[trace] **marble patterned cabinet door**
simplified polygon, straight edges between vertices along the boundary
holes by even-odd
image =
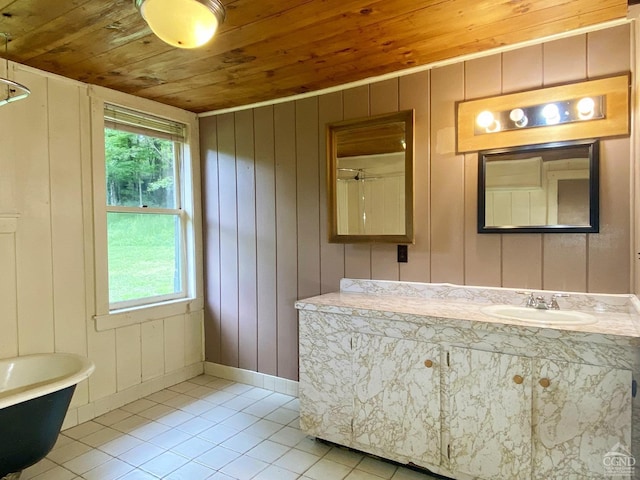
[[[628,370],[541,359],[536,359],[534,368],[533,445],[533,477],[537,480],[563,480],[571,478],[588,479],[603,479],[614,473],[617,479],[630,478],[612,471],[607,472],[604,462],[606,453],[613,452],[624,453],[621,448],[630,450],[631,440],[631,393],[632,373]]]
[[[441,348],[435,344],[358,333],[354,335],[353,350],[353,368],[355,393],[354,408],[353,438],[355,447],[381,455],[390,455],[398,459],[406,458],[416,463],[440,464],[441,448],[440,388]]]
[[[352,436],[353,400],[353,379],[351,369],[351,325],[348,317],[344,316],[301,311],[299,318],[299,377],[300,423],[301,429],[311,435],[344,445],[350,445]]]
[[[448,412],[450,431],[450,470],[464,473],[478,479],[506,479],[529,480],[531,476],[531,411],[532,395],[531,382],[532,360],[525,357],[452,347],[450,353],[448,382],[449,400]]]

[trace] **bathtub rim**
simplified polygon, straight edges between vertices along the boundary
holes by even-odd
[[[89,358],[79,355],[71,353],[57,353],[44,353],[32,354],[15,357],[0,359],[0,368],[9,363],[16,363],[28,360],[36,361],[40,360],[44,361],[63,358],[70,359],[74,362],[72,371],[62,373],[49,381],[39,382],[31,388],[27,385],[15,393],[0,397],[0,409],[4,408],[61,390],[70,386],[75,385],[88,378],[95,369],[95,364]],[[8,391],[0,394],[1,395],[11,392],[9,389]]]

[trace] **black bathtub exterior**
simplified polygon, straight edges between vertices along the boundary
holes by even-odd
[[[36,463],[46,456],[54,446],[58,436],[76,386],[76,384],[61,390],[17,404],[0,410],[0,478],[10,473],[19,472]]]

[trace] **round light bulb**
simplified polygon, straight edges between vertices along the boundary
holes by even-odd
[[[479,127],[487,129],[488,128],[494,123],[494,115],[489,111],[482,111],[477,117],[476,122]]]
[[[524,112],[524,110],[520,108],[515,108],[510,113],[510,118],[516,126],[520,128],[525,127],[528,123],[528,119]]]
[[[594,100],[590,97],[585,97],[580,100],[577,105],[578,115],[580,119],[591,119],[594,115],[595,104]]]
[[[560,115],[558,107],[556,104],[546,104],[542,111],[542,116],[544,117],[547,124],[557,124],[560,120]]]

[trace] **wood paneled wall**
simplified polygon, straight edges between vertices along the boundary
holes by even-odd
[[[601,143],[601,232],[597,234],[476,234],[477,154],[455,155],[455,102],[629,71],[630,67],[630,28],[625,25],[450,65],[423,72],[291,102],[201,118],[201,142],[205,220],[206,296],[205,324],[206,360],[292,379],[297,379],[297,320],[294,300],[337,290],[342,277],[365,278],[578,291],[625,293],[631,291],[630,138],[605,139]],[[326,242],[325,123],[411,108],[415,109],[416,156],[415,161],[415,245],[409,246],[409,263],[396,264],[396,245],[332,245]]]
[[[36,353],[65,352],[88,356],[97,366],[89,380],[81,383],[75,393],[67,426],[85,420],[164,387],[167,379],[193,366],[201,368],[202,352],[202,310],[100,332],[95,330],[95,288],[91,140],[91,118],[88,85],[19,66],[9,76],[32,90],[30,97],[0,108],[0,316],[0,359]]]

